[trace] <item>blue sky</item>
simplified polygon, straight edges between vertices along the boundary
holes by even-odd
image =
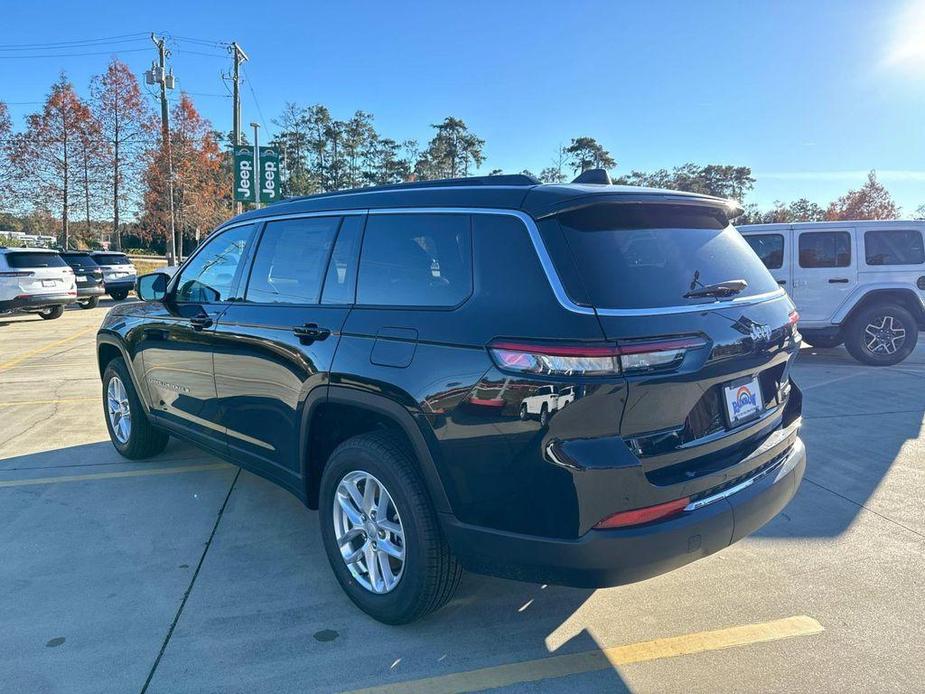
[[[340,118],[360,108],[374,114],[379,131],[396,139],[430,137],[429,125],[450,114],[461,117],[486,143],[484,169],[539,170],[550,163],[557,145],[581,134],[601,140],[619,162],[615,173],[669,167],[688,161],[749,165],[759,181],[747,200],[762,205],[804,196],[823,204],[860,183],[873,167],[907,213],[925,201],[925,0],[774,2],[474,2],[366,3],[248,2],[15,2],[5,0],[2,45],[59,42],[153,31],[213,41],[238,41],[250,55],[243,104],[243,121],[263,120],[269,128],[286,101],[326,104]],[[83,94],[91,75],[101,72],[113,51],[140,74],[156,54],[153,45],[144,38],[118,44],[60,50],[66,53],[102,51],[102,55],[16,59],[0,58],[0,99],[8,102],[17,128],[39,102],[63,67]],[[191,92],[201,111],[221,130],[231,129],[231,105],[220,75],[231,63],[221,48],[178,41],[172,59],[179,86]],[[34,51],[0,51],[0,56],[53,53],[37,47]]]

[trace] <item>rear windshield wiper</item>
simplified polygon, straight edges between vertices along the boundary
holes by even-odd
[[[702,286],[692,289],[683,295],[683,298],[716,297],[726,297],[738,294],[744,290],[748,285],[747,281],[743,279],[736,279]]]

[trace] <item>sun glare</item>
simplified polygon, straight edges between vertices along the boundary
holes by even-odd
[[[925,0],[916,0],[901,13],[896,24],[895,33],[886,61],[888,65],[912,67],[925,69]]]

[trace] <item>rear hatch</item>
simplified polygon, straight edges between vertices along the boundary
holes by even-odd
[[[136,275],[136,271],[129,258],[124,253],[96,253],[93,258],[96,263],[102,268],[103,276],[105,282],[126,282],[134,279]]]
[[[70,253],[63,256],[68,264],[73,270],[76,277],[76,281],[79,288],[94,287],[100,285],[103,279],[103,271],[90,255],[85,253]]]
[[[541,224],[543,233],[568,293],[576,303],[594,307],[606,338],[617,342],[624,351],[624,373],[629,387],[620,425],[620,435],[642,463],[649,481],[657,485],[684,484],[688,493],[748,472],[749,456],[786,423],[784,413],[790,393],[789,364],[799,348],[792,304],[749,246],[728,221],[725,208],[714,203],[693,204],[688,200],[677,203],[588,203],[553,216]],[[768,461],[755,458],[753,468]]]
[[[6,282],[15,284],[12,288],[16,296],[61,295],[75,292],[75,280],[73,271],[56,251],[11,251],[5,254],[8,268],[4,274]]]

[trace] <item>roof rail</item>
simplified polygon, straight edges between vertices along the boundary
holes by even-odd
[[[282,199],[273,204],[285,203],[299,200],[314,199],[357,193],[410,190],[432,188],[457,187],[500,186],[511,187],[522,186],[526,187],[539,185],[540,181],[532,176],[524,174],[508,174],[485,176],[453,178],[405,182],[394,184],[357,188],[340,190],[305,196],[298,196]]]

